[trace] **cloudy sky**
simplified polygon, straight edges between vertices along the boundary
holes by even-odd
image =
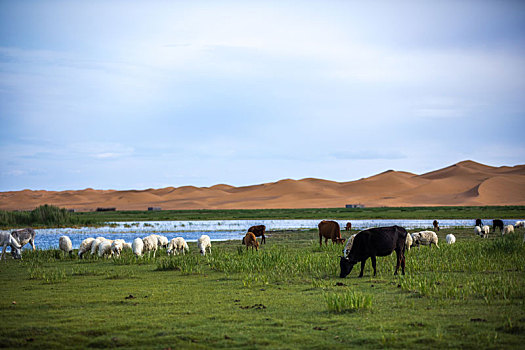
[[[61,190],[90,188],[103,189],[139,189],[186,185],[207,186],[222,183],[239,186],[290,179],[313,177],[339,181],[354,180],[391,169],[422,173],[468,159],[495,166],[525,164],[525,2],[519,1],[121,1],[0,1],[0,191],[31,189]]]

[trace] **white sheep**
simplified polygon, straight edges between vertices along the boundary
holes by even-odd
[[[407,235],[405,243],[407,250],[411,250],[410,249],[413,244],[413,240],[412,237],[408,232]]]
[[[92,242],[91,249],[91,254],[94,255],[98,252],[98,247],[102,241],[107,240],[103,237],[98,237]]]
[[[137,256],[142,256],[144,248],[144,244],[142,239],[140,238],[135,238],[132,243],[132,249],[133,253]]]
[[[143,239],[144,246],[143,249],[143,253],[148,252],[148,256],[150,256],[151,251],[153,251],[153,257],[155,257],[156,250],[158,249],[158,240],[157,235],[150,235],[144,238]]]
[[[209,253],[211,254],[211,240],[209,236],[207,235],[201,235],[199,239],[198,240],[198,247],[201,254],[201,255],[205,255],[206,253],[206,249],[209,249]]]
[[[358,234],[352,234],[348,239],[344,249],[343,248],[343,253],[344,257],[348,257],[348,255],[353,245],[353,241],[355,237]]]
[[[124,242],[123,245],[123,250],[127,250],[132,251],[132,244],[127,242]]]
[[[168,238],[164,236],[160,235],[154,235],[157,237],[158,243],[158,247],[161,248],[166,248],[168,246],[169,242]]]
[[[115,239],[111,245],[111,254],[118,257],[119,256],[120,256],[122,249],[123,251],[123,246],[125,242],[123,239]]]
[[[482,236],[482,230],[480,226],[475,226],[474,231],[475,234],[481,236]]]
[[[80,245],[78,251],[78,255],[79,259],[82,259],[83,255],[87,252],[91,252],[91,248],[92,244],[95,240],[95,238],[90,237],[85,239],[84,239]]]
[[[106,239],[99,244],[98,249],[98,256],[101,257],[105,256],[109,257],[109,256],[113,255],[113,253],[111,249],[112,243],[113,245],[113,240]]]
[[[506,226],[505,226],[501,234],[502,234],[502,236],[506,234],[514,233],[514,226],[512,225],[508,225]]]
[[[67,236],[64,235],[64,236],[59,237],[59,248],[63,251],[71,256],[73,251],[71,239]]]
[[[435,244],[438,249],[439,247],[438,242],[438,238],[437,234],[433,231],[419,231],[421,232],[414,233],[412,234],[413,244],[418,246],[419,250],[420,249],[420,245],[428,245],[431,247],[432,244]]]
[[[454,244],[456,241],[456,237],[452,234],[447,234],[446,237],[446,242],[449,244]]]
[[[486,225],[485,224],[482,228],[483,236],[485,238],[487,238],[490,232],[490,226]]]
[[[187,243],[186,242],[183,237],[176,237],[171,240],[167,248],[167,253],[168,255],[173,254],[177,254],[177,255],[182,252],[184,256],[185,252],[189,252],[189,248]]]
[[[525,227],[525,221],[516,221],[514,227],[516,228]]]

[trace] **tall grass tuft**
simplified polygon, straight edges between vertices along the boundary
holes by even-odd
[[[341,293],[326,293],[324,296],[326,303],[328,311],[336,313],[350,312],[354,312],[359,310],[370,309],[372,308],[372,296],[363,294],[353,291],[349,291]]]

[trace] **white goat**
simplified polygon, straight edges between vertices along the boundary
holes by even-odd
[[[59,237],[59,248],[63,251],[71,256],[73,251],[71,239],[67,236],[64,235],[64,236]]]
[[[502,232],[502,236],[506,234],[514,233],[514,226],[512,225],[509,225],[505,226]]]
[[[7,245],[11,246],[11,249],[15,249],[20,250],[22,246],[19,243],[9,232],[0,232],[0,247],[1,245],[3,249],[2,251],[2,255],[0,259],[4,259],[4,255],[6,251]]]
[[[198,240],[198,247],[201,254],[202,255],[206,255],[206,249],[209,249],[209,253],[211,254],[211,240],[209,236],[207,235],[201,235],[199,239]]]
[[[446,240],[448,244],[454,244],[456,241],[456,237],[452,234],[447,234],[446,236]]]
[[[421,232],[414,233],[412,234],[413,244],[418,246],[419,250],[420,249],[420,245],[428,245],[431,247],[432,244],[435,244],[438,249],[439,247],[438,242],[438,238],[437,234],[433,231],[419,231]]]
[[[137,256],[142,256],[144,248],[144,244],[142,239],[140,238],[135,238],[132,243],[132,249],[133,253]]]
[[[171,240],[168,245],[167,249],[167,253],[168,255],[173,254],[177,254],[177,255],[182,252],[184,256],[185,252],[189,252],[189,248],[187,243],[186,242],[183,237],[176,237]]]
[[[84,239],[81,243],[78,250],[78,257],[81,259],[86,252],[91,252],[91,248],[92,244],[95,240],[94,238],[90,237],[85,239]]]

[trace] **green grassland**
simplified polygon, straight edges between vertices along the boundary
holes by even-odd
[[[165,251],[159,251],[156,257],[136,258],[126,251],[120,258],[103,259],[91,257],[81,260],[54,250],[24,252],[23,261],[8,260],[0,263],[0,348],[143,348],[147,349],[186,348],[198,349],[215,348],[330,349],[365,348],[445,348],[484,349],[521,348],[525,342],[525,247],[522,229],[508,236],[491,235],[487,240],[473,236],[471,228],[439,230],[440,249],[424,247],[407,251],[406,276],[394,276],[395,255],[378,259],[378,274],[374,278],[369,260],[363,278],[357,278],[359,266],[345,279],[338,278],[342,245],[319,246],[316,230],[268,232],[267,242],[258,252],[246,251],[237,241],[213,242],[212,254],[199,256],[195,243],[190,243],[190,255],[168,257]],[[458,243],[448,246],[443,238],[452,231]]]
[[[323,219],[327,218],[338,219],[456,219],[474,219],[478,218],[487,219],[499,218],[504,219],[512,219],[525,217],[525,206],[490,206],[482,207],[461,206],[457,207],[388,207],[366,208],[329,208],[295,209],[239,209],[223,210],[219,209],[213,210],[174,210],[152,211],[125,211],[103,212],[81,212],[73,214],[80,220],[101,222],[118,221],[149,221],[176,220],[209,220],[242,219]]]

